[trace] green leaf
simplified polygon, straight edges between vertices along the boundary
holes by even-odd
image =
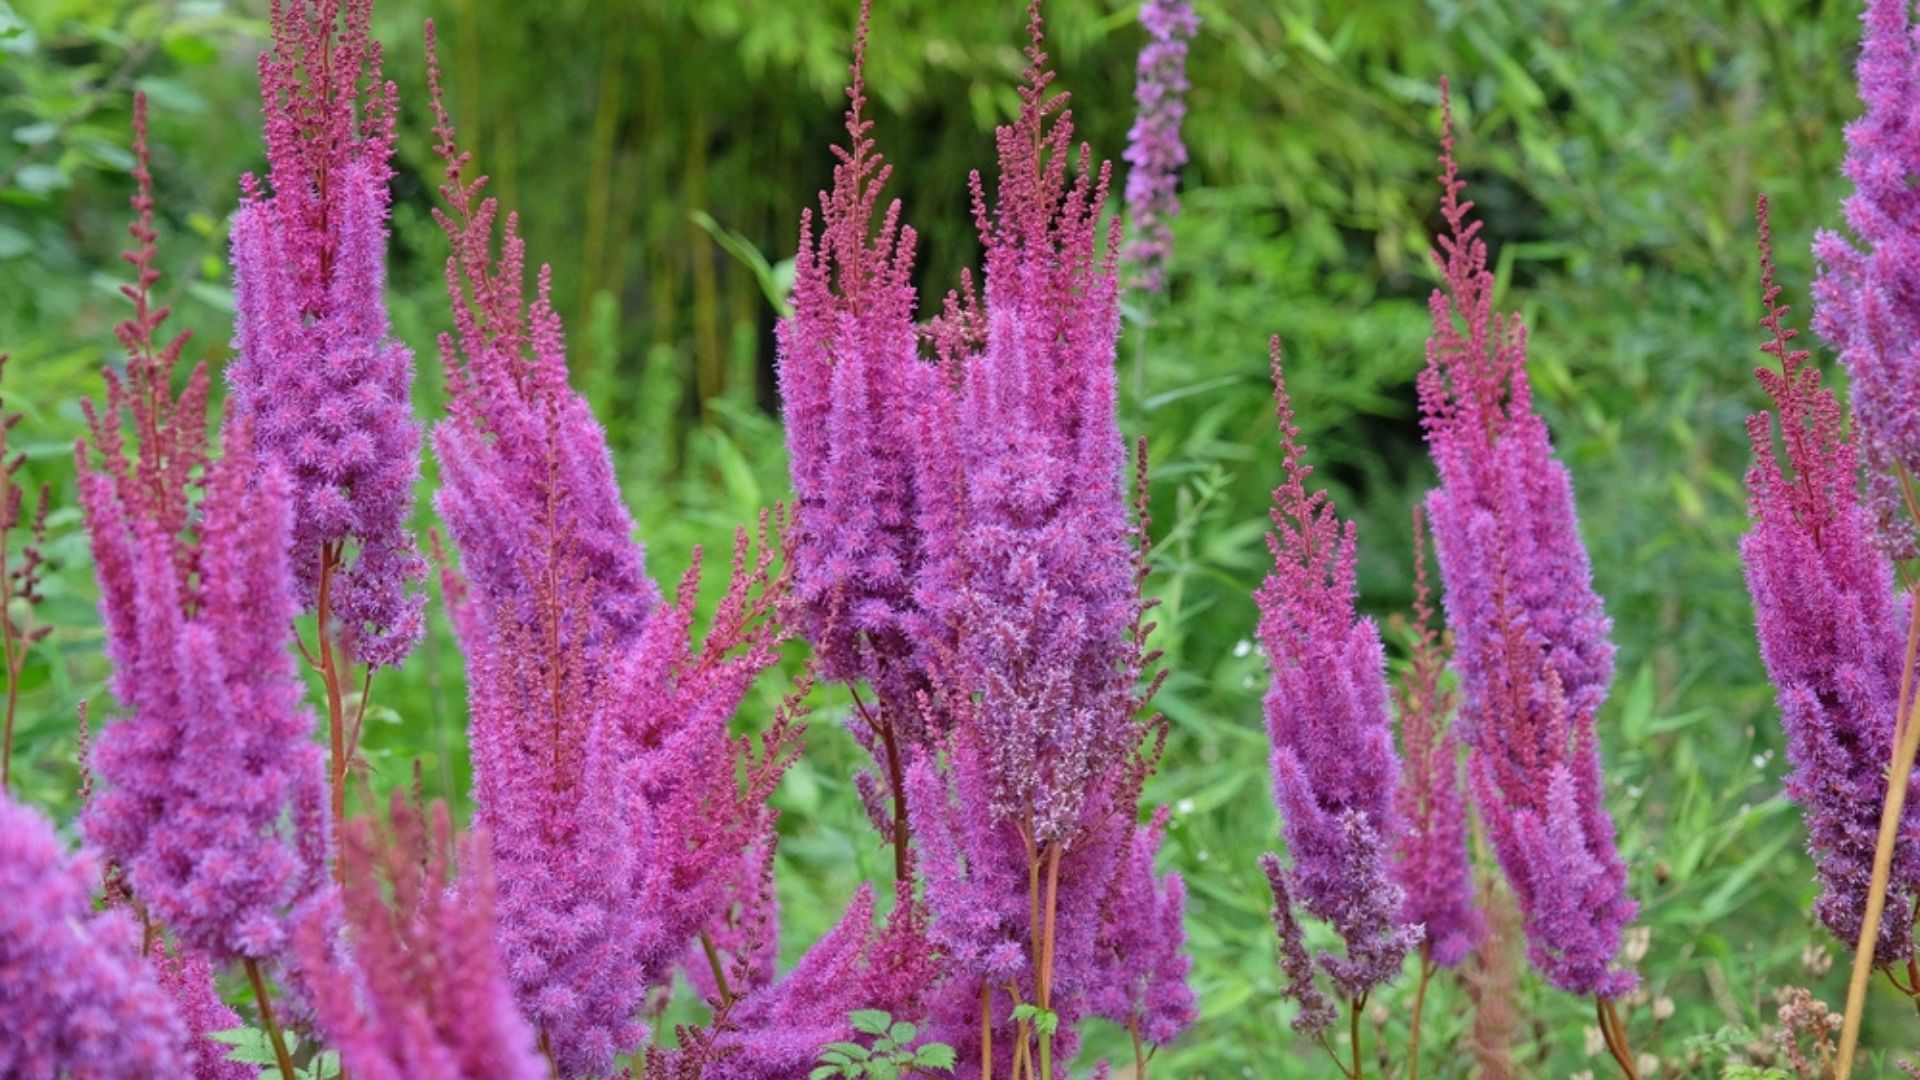
[[[809,1080],[825,1080],[843,1075],[840,1069],[835,1065],[819,1065],[809,1073]]]
[[[915,1065],[922,1068],[946,1071],[952,1071],[957,1061],[956,1051],[950,1046],[942,1043],[929,1043],[918,1048],[913,1059]]]
[[[917,1033],[917,1027],[910,1022],[902,1021],[893,1024],[887,1034],[887,1038],[897,1046],[903,1046],[911,1042]]]
[[[885,1035],[893,1023],[890,1014],[881,1010],[856,1010],[850,1014],[851,1022],[856,1031],[874,1035]]]
[[[866,1047],[856,1043],[846,1042],[833,1042],[824,1047],[821,1054],[823,1061],[830,1055],[838,1055],[850,1061],[865,1060],[870,1056],[869,1051]]]

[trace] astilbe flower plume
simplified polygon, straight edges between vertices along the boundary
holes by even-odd
[[[1190,88],[1186,74],[1188,43],[1197,32],[1199,24],[1190,0],[1142,0],[1138,16],[1150,39],[1139,55],[1135,97],[1138,110],[1124,157],[1129,166],[1125,198],[1131,229],[1125,254],[1141,288],[1157,293],[1165,288],[1166,263],[1173,246],[1172,221],[1179,214],[1178,174],[1189,158],[1180,133],[1186,110],[1185,95]]]
[[[914,592],[925,554],[920,521],[926,497],[917,484],[913,447],[933,425],[928,413],[946,392],[938,367],[919,358],[913,285],[914,229],[901,223],[899,201],[890,202],[875,234],[872,223],[890,167],[875,148],[865,108],[864,62],[870,2],[862,5],[846,113],[847,147],[837,147],[832,187],[820,196],[820,217],[803,211],[790,317],[778,324],[778,374],[795,496],[792,543],[800,620],[823,676],[838,682],[868,681],[878,698],[871,709],[860,700],[852,733],[875,757],[880,775],[865,773],[856,778],[875,825],[894,840],[897,879],[911,879],[903,771],[944,728],[943,712],[932,706],[919,640],[937,635]]]
[[[476,198],[484,179],[468,182],[439,93],[438,69],[430,63],[447,209],[437,215],[454,243],[447,276],[457,332],[441,339],[451,392],[450,415],[433,432],[446,483],[437,502],[460,553],[461,569],[447,568],[448,596],[467,661],[477,823],[485,830],[500,888],[498,912],[502,950],[516,994],[564,1077],[600,1074],[643,1037],[636,1015],[647,990],[664,986],[695,936],[725,927],[743,868],[771,843],[773,816],[765,801],[797,751],[799,712],[790,708],[754,742],[728,735],[730,718],[786,637],[787,574],[775,568],[780,520],[763,516],[756,544],[744,528],[736,537],[730,585],[701,641],[692,635],[700,556],[670,605],[660,606],[612,472],[604,432],[568,381],[561,326],[548,298],[548,271],[531,305],[519,292],[525,250],[509,217],[497,262],[489,251],[497,204]]]
[[[1859,940],[1898,718],[1908,599],[1895,592],[1893,567],[1872,542],[1869,511],[1859,503],[1856,452],[1843,431],[1843,409],[1795,340],[1773,274],[1765,199],[1759,215],[1767,344],[1762,347],[1778,366],[1758,369],[1757,378],[1775,407],[1747,420],[1755,459],[1747,475],[1751,527],[1741,546],[1763,660],[1776,690],[1791,771],[1784,782],[1788,796],[1801,806],[1822,891],[1814,909],[1823,924],[1849,948]],[[1909,797],[1901,841],[1897,844],[1874,959],[1883,966],[1913,956],[1912,925],[1920,883],[1919,810]]]
[[[1136,720],[1149,696],[1138,689],[1153,658],[1144,650],[1137,537],[1124,493],[1125,449],[1118,430],[1115,389],[1118,221],[1100,219],[1111,173],[1083,145],[1075,155],[1064,95],[1051,95],[1037,4],[1019,117],[997,131],[1000,177],[991,211],[978,173],[972,180],[975,214],[985,253],[984,305],[967,289],[952,298],[930,334],[947,375],[945,398],[925,410],[926,426],[916,439],[925,559],[914,591],[931,627],[918,641],[936,700],[953,718],[942,761],[924,757],[909,770],[909,808],[925,877],[931,936],[950,971],[933,1004],[933,1037],[957,1047],[964,1076],[982,1060],[983,1011],[994,1058],[1010,1067],[1016,1039],[1007,987],[1058,1018],[1057,1049],[1070,1058],[1095,972],[1102,903],[1130,842],[1141,783],[1153,766],[1165,728]]]
[[[298,928],[298,946],[320,1029],[350,1075],[371,1080],[537,1080],[549,1074],[535,1047],[533,1032],[517,1008],[494,940],[494,886],[483,843],[469,836],[456,844],[445,805],[436,802],[425,815],[396,791],[387,829],[362,818],[345,828],[341,855],[347,868],[338,911],[319,911]],[[342,923],[345,935],[335,938],[333,928]]]
[[[1908,495],[1920,481],[1920,186],[1920,46],[1912,20],[1913,0],[1869,0],[1863,16],[1864,34],[1857,69],[1859,95],[1867,110],[1846,129],[1847,150],[1843,170],[1855,189],[1843,205],[1854,243],[1829,230],[1817,233],[1813,249],[1822,268],[1814,284],[1814,329],[1837,349],[1850,377],[1849,392],[1856,438],[1868,470],[1869,507],[1882,549],[1898,560],[1920,555],[1920,542]]]
[[[186,1035],[165,994],[139,957],[140,932],[124,908],[95,914],[90,894],[94,873],[84,860],[70,864],[46,818],[0,791],[0,898],[0,1003],[0,1075],[21,1080],[155,1080],[176,1075],[188,1052]]]
[[[216,1034],[245,1026],[239,1015],[220,998],[211,965],[203,955],[186,949],[170,949],[161,943],[150,955],[157,981],[171,1000],[173,1011],[185,1027],[192,1059],[192,1080],[257,1080],[258,1071],[244,1063],[228,1060],[230,1046],[211,1037]]]
[[[227,371],[237,416],[252,422],[258,447],[257,470],[278,469],[291,481],[294,504],[293,564],[302,606],[311,610],[324,601],[355,658],[386,667],[402,661],[422,634],[425,565],[408,530],[420,460],[420,429],[410,410],[412,355],[392,334],[383,297],[393,136],[394,87],[381,79],[379,46],[367,36],[373,0],[276,0],[270,7],[274,47],[259,60],[271,192],[249,173],[232,230],[236,359]]]
[[[326,834],[322,764],[289,646],[296,611],[289,558],[292,495],[285,472],[259,463],[246,419],[226,425],[224,458],[210,460],[206,439],[207,373],[196,365],[177,400],[169,386],[185,335],[160,348],[154,336],[168,312],[150,302],[156,271],[150,175],[145,144],[145,105],[136,103],[136,249],[127,255],[138,277],[125,291],[136,311],[117,331],[129,354],[124,378],[109,370],[105,410],[85,405],[97,466],[85,440],[78,443],[79,493],[92,543],[113,693],[127,716],[102,731],[89,764],[103,786],[82,814],[85,834],[119,869],[148,910],[187,944],[215,960],[272,958],[284,944],[290,906],[313,893],[325,871],[317,843]],[[132,426],[134,446],[128,447],[122,423]]]
[[[1468,847],[1468,829],[1457,739],[1451,720],[1458,696],[1444,681],[1448,650],[1432,626],[1434,613],[1427,580],[1425,525],[1421,507],[1413,510],[1415,549],[1413,648],[1410,665],[1394,692],[1405,762],[1397,795],[1397,811],[1403,826],[1396,845],[1395,879],[1405,892],[1404,920],[1425,927],[1425,955],[1440,967],[1454,967],[1470,955],[1487,930],[1474,898],[1473,867]]]
[[[817,1064],[821,1046],[857,1038],[849,1017],[855,1010],[876,1009],[900,1018],[917,1014],[921,992],[936,979],[935,959],[926,946],[919,907],[911,902],[910,885],[897,888],[894,910],[877,928],[871,885],[862,885],[852,898],[842,919],[809,948],[792,970],[775,983],[743,996],[728,1012],[726,1030],[717,1033],[711,1048],[712,1061],[701,1080],[778,1080],[806,1075]]]
[[[1341,523],[1325,491],[1307,491],[1310,473],[1282,375],[1278,338],[1270,344],[1276,405],[1285,459],[1285,478],[1274,494],[1268,543],[1276,568],[1254,595],[1260,613],[1259,635],[1273,672],[1265,703],[1273,776],[1289,857],[1286,895],[1333,928],[1345,942],[1345,956],[1322,952],[1318,959],[1342,999],[1357,1000],[1397,975],[1407,953],[1420,939],[1420,926],[1402,921],[1403,892],[1390,873],[1390,851],[1402,829],[1394,804],[1399,764],[1393,745],[1383,646],[1376,623],[1355,613],[1355,532],[1351,523]]]
[[[1177,874],[1156,875],[1154,866],[1169,816],[1163,806],[1148,824],[1136,828],[1104,904],[1096,947],[1101,973],[1090,980],[1089,1011],[1130,1031],[1135,1038],[1153,1046],[1168,1044],[1197,1019],[1197,1001],[1187,981],[1193,963],[1185,952],[1184,916],[1186,896],[1184,880]]]
[[[1496,855],[1522,910],[1531,963],[1559,989],[1610,998],[1632,990],[1636,975],[1613,965],[1624,929],[1636,912],[1604,799],[1595,717],[1611,679],[1613,650],[1606,618],[1579,534],[1569,474],[1554,456],[1547,428],[1532,408],[1523,324],[1492,311],[1494,278],[1455,164],[1450,109],[1442,144],[1442,212],[1448,226],[1432,256],[1445,282],[1429,302],[1434,326],[1418,387],[1426,436],[1441,482],[1428,499],[1462,693],[1461,714],[1473,790]]]

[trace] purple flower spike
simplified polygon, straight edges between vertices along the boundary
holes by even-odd
[[[1396,807],[1405,826],[1397,843],[1395,877],[1406,893],[1405,920],[1425,927],[1427,956],[1441,967],[1454,967],[1470,955],[1487,930],[1476,905],[1457,738],[1450,722],[1458,697],[1443,681],[1448,650],[1432,628],[1433,612],[1426,571],[1426,533],[1422,509],[1416,505],[1412,514],[1415,543],[1414,649],[1410,668],[1395,693],[1406,765]]]
[[[1442,143],[1442,210],[1449,227],[1432,256],[1446,283],[1429,302],[1435,327],[1419,384],[1423,421],[1441,482],[1428,501],[1463,695],[1461,714],[1474,792],[1492,844],[1522,910],[1531,963],[1556,987],[1574,993],[1616,997],[1637,985],[1634,973],[1614,966],[1623,931],[1636,912],[1604,799],[1594,719],[1613,673],[1609,628],[1578,531],[1570,476],[1554,455],[1546,426],[1531,407],[1524,328],[1517,317],[1500,317],[1492,309],[1494,278],[1454,161],[1450,107]]]
[[[249,174],[232,233],[237,356],[228,373],[237,414],[254,426],[260,470],[279,469],[292,481],[294,507],[293,562],[302,608],[314,610],[326,579],[330,610],[353,657],[379,667],[399,664],[422,634],[425,565],[408,530],[420,461],[420,427],[411,414],[412,354],[392,336],[383,297],[395,102],[393,85],[381,80],[379,46],[367,36],[373,0],[276,0],[271,14],[274,48],[259,62],[272,194]]]
[[[176,1076],[187,1057],[187,1036],[166,995],[139,959],[140,931],[122,908],[95,915],[90,894],[93,868],[67,861],[49,821],[0,792],[0,937],[0,1069],[0,1076],[37,1080],[127,1080]]]
[[[1755,458],[1747,476],[1751,527],[1741,546],[1761,650],[1777,695],[1792,771],[1785,779],[1786,792],[1802,809],[1821,888],[1815,911],[1824,925],[1850,949],[1859,939],[1897,721],[1909,601],[1896,592],[1892,564],[1870,541],[1870,515],[1858,502],[1856,453],[1843,432],[1843,409],[1794,340],[1773,276],[1766,202],[1762,196],[1759,213],[1766,327],[1772,338],[1762,348],[1780,367],[1761,368],[1756,374],[1775,411],[1756,413],[1747,422]],[[1910,790],[1901,842],[1897,846],[1874,958],[1883,965],[1912,957],[1915,897],[1920,890],[1920,793]],[[1775,419],[1785,459],[1775,448]]]
[[[1173,245],[1172,222],[1179,212],[1178,173],[1189,157],[1179,131],[1186,112],[1185,95],[1189,88],[1185,68],[1189,42],[1199,30],[1190,0],[1142,0],[1138,17],[1150,40],[1139,54],[1135,95],[1138,110],[1124,158],[1130,167],[1124,196],[1132,230],[1124,253],[1140,287],[1155,294],[1165,289],[1166,264]]]
[[[1105,903],[1097,948],[1101,971],[1093,978],[1089,998],[1089,1011],[1126,1029],[1148,1044],[1159,1046],[1171,1042],[1197,1019],[1197,1001],[1187,981],[1192,965],[1184,951],[1186,940],[1183,922],[1186,894],[1184,882],[1178,874],[1155,875],[1154,864],[1167,822],[1168,812],[1163,806],[1148,825],[1137,827]]]
[[[425,816],[396,792],[391,803],[390,830],[365,820],[350,823],[342,838],[346,881],[339,910],[319,910],[299,928],[299,950],[321,1028],[350,1074],[373,1080],[537,1080],[549,1074],[537,1052],[531,1028],[516,1007],[495,942],[494,887],[483,844],[470,838],[457,844],[461,869],[454,873],[455,840],[445,806],[437,802]],[[342,922],[346,933],[336,941],[329,930]]]
[[[1869,508],[1880,546],[1895,560],[1920,555],[1920,536],[1902,493],[1901,478],[1920,483],[1920,48],[1912,21],[1912,0],[1870,0],[1863,15],[1864,35],[1857,70],[1859,95],[1867,111],[1846,128],[1847,150],[1843,170],[1855,187],[1844,206],[1854,243],[1828,230],[1817,233],[1813,250],[1822,267],[1814,285],[1816,331],[1837,349],[1850,376],[1849,395],[1868,474]]]
[[[169,949],[163,944],[157,946],[152,963],[159,983],[171,999],[175,1014],[183,1021],[189,1037],[193,1068],[192,1080],[257,1080],[258,1070],[244,1063],[227,1060],[232,1047],[211,1038],[213,1034],[247,1026],[238,1014],[219,998],[211,966],[203,955],[190,951]]]
[[[289,557],[292,491],[285,472],[259,464],[249,422],[242,416],[226,425],[224,459],[209,461],[204,424],[209,380],[197,366],[177,400],[169,385],[185,337],[156,349],[154,338],[167,310],[150,306],[154,252],[143,99],[136,103],[136,252],[137,285],[124,287],[137,312],[117,330],[130,355],[125,380],[109,372],[106,408],[87,411],[94,456],[84,441],[77,446],[81,501],[91,539],[112,675],[110,686],[127,717],[106,727],[92,751],[91,769],[102,785],[82,815],[85,834],[126,876],[134,892],[161,923],[213,960],[272,958],[284,947],[289,910],[324,883],[325,800],[322,761],[289,647],[297,606]],[[130,453],[122,425],[136,432]]]
[[[1376,624],[1355,614],[1354,527],[1339,520],[1325,491],[1307,491],[1308,467],[1282,376],[1279,340],[1270,343],[1276,405],[1285,456],[1285,480],[1275,492],[1268,545],[1277,566],[1254,596],[1260,612],[1259,635],[1273,671],[1265,701],[1276,797],[1281,809],[1290,862],[1285,890],[1308,911],[1332,926],[1345,942],[1346,956],[1323,954],[1318,958],[1342,998],[1354,1001],[1398,975],[1407,952],[1420,940],[1420,927],[1402,921],[1403,891],[1390,875],[1388,851],[1402,828],[1393,805],[1399,764],[1393,746],[1384,653]]]

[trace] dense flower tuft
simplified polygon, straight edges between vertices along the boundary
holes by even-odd
[[[82,816],[86,836],[123,872],[138,899],[185,943],[215,959],[272,957],[283,947],[291,905],[313,893],[325,875],[315,841],[326,834],[322,764],[289,646],[297,606],[289,557],[292,491],[285,472],[260,465],[249,421],[239,416],[225,428],[225,457],[210,461],[206,443],[207,375],[198,365],[177,400],[169,386],[183,337],[157,349],[153,338],[167,311],[151,305],[154,249],[143,99],[136,106],[135,266],[138,284],[123,287],[137,310],[118,330],[129,352],[125,380],[109,371],[106,408],[86,407],[92,445],[78,444],[79,492],[92,545],[114,695],[127,715],[101,732],[89,764],[102,785]],[[136,434],[130,449],[122,425]]]
[[[380,667],[399,664],[423,632],[425,564],[407,530],[420,463],[420,430],[410,411],[412,356],[392,335],[383,297],[395,89],[381,79],[379,46],[367,36],[373,0],[282,0],[272,6],[273,49],[259,63],[272,194],[249,174],[232,232],[237,356],[228,373],[237,415],[252,422],[259,449],[257,468],[282,470],[291,481],[294,504],[293,564],[302,606],[311,610],[324,601],[354,657]]]
[[[1762,348],[1779,366],[1760,368],[1756,376],[1775,407],[1747,420],[1755,459],[1747,475],[1751,527],[1741,546],[1763,659],[1776,689],[1791,766],[1785,790],[1802,808],[1822,892],[1814,908],[1824,926],[1851,948],[1859,939],[1898,717],[1909,599],[1896,594],[1893,566],[1871,543],[1869,513],[1858,501],[1856,451],[1843,432],[1843,408],[1794,340],[1773,274],[1766,203],[1762,198],[1759,219],[1766,329],[1771,339]],[[1875,957],[1882,965],[1911,957],[1916,892],[1920,892],[1920,799],[1908,798],[1904,839],[1897,845]],[[1783,454],[1775,448],[1776,420]]]
[[[1595,718],[1613,674],[1610,630],[1578,531],[1570,476],[1553,452],[1546,425],[1533,410],[1526,368],[1526,334],[1520,319],[1493,313],[1494,278],[1455,164],[1450,111],[1442,144],[1442,212],[1448,227],[1432,256],[1445,282],[1429,301],[1434,327],[1419,385],[1423,422],[1441,485],[1428,496],[1449,625],[1458,637],[1454,663],[1464,691],[1460,717],[1470,751],[1471,784],[1494,850],[1519,902],[1533,965],[1562,991],[1611,997],[1631,991],[1637,977],[1614,964],[1623,931],[1636,912],[1604,799]]]
[[[1124,192],[1131,230],[1125,253],[1141,287],[1153,293],[1165,289],[1166,263],[1172,248],[1172,220],[1179,214],[1178,173],[1189,157],[1179,131],[1186,112],[1185,95],[1189,88],[1185,68],[1189,42],[1198,31],[1198,21],[1190,0],[1142,0],[1138,17],[1150,40],[1139,55],[1135,97],[1138,109],[1124,157],[1130,167]]]
[[[1285,478],[1274,494],[1268,543],[1276,568],[1254,595],[1260,612],[1259,635],[1273,672],[1265,704],[1276,800],[1280,806],[1289,856],[1285,891],[1341,935],[1347,954],[1318,957],[1342,998],[1355,1001],[1397,975],[1408,950],[1420,940],[1420,926],[1402,921],[1403,891],[1389,873],[1389,852],[1402,827],[1394,807],[1399,764],[1393,745],[1383,647],[1377,625],[1355,613],[1355,532],[1351,523],[1341,523],[1326,492],[1306,489],[1310,474],[1282,374],[1279,340],[1271,342],[1272,375],[1285,460]]]
[[[1908,559],[1920,553],[1920,535],[1901,488],[1902,478],[1920,481],[1920,185],[1920,46],[1912,20],[1913,0],[1869,0],[1863,15],[1864,35],[1857,68],[1858,88],[1866,113],[1847,126],[1844,172],[1855,188],[1845,203],[1846,218],[1856,243],[1828,230],[1817,233],[1814,250],[1822,269],[1814,285],[1816,331],[1837,349],[1849,375],[1849,396],[1868,473],[1869,508],[1881,547],[1893,558]]]
[[[549,1075],[536,1050],[533,1032],[516,1007],[494,939],[494,887],[483,844],[470,838],[457,844],[461,868],[455,877],[456,846],[445,805],[436,803],[425,816],[396,791],[387,830],[361,819],[343,829],[344,886],[338,910],[319,910],[299,927],[299,952],[320,1028],[351,1075],[374,1080],[535,1080]],[[346,932],[336,940],[330,929],[342,922]]]
[[[51,826],[40,814],[0,794],[0,958],[0,1076],[30,1080],[156,1080],[173,1075],[186,1054],[187,1036],[167,997],[139,959],[140,932],[123,908],[95,915],[90,894],[91,868],[67,861]]]

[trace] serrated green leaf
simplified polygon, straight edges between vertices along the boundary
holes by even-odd
[[[956,1051],[950,1046],[942,1043],[929,1043],[918,1048],[913,1059],[915,1065],[923,1068],[947,1071],[952,1071],[957,1061]]]
[[[889,1030],[887,1036],[896,1046],[903,1046],[912,1041],[917,1033],[917,1026],[904,1020],[893,1024]]]
[[[851,1022],[856,1031],[874,1035],[885,1035],[892,1024],[892,1019],[889,1013],[881,1010],[856,1010],[850,1014]]]

